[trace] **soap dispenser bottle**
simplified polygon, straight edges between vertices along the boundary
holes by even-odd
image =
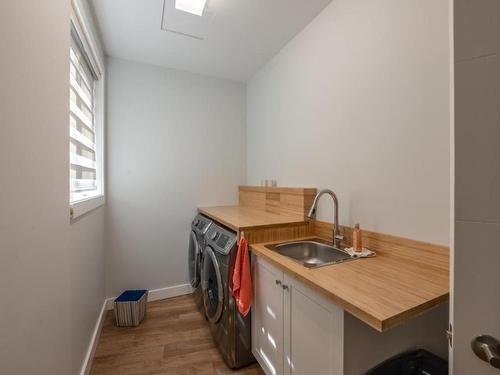
[[[356,252],[361,252],[362,250],[362,232],[359,224],[355,224],[354,227],[352,236],[353,238],[353,242],[352,240],[353,246],[353,250]]]

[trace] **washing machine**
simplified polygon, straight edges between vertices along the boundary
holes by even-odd
[[[201,269],[202,265],[203,251],[205,244],[205,237],[206,233],[212,224],[212,220],[200,214],[198,214],[192,222],[190,235],[189,238],[189,250],[188,254],[189,270],[189,277],[196,303],[200,311],[204,314],[203,294],[201,287]]]
[[[237,237],[235,233],[214,222],[206,233],[206,244],[203,257],[202,278],[201,282],[206,316],[209,322],[213,337],[225,361],[229,368],[240,368],[255,361],[251,351],[251,312],[245,317],[239,313],[235,300],[230,290],[232,283],[231,277],[233,272],[237,251]]]

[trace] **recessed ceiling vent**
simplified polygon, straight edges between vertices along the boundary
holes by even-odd
[[[161,29],[165,31],[192,38],[203,40],[207,37],[212,21],[214,17],[214,13],[207,10],[206,5],[206,1],[200,0],[164,0]]]

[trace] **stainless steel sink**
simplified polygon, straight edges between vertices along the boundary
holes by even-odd
[[[313,239],[311,240],[306,240],[290,242],[279,244],[267,245],[266,247],[301,264],[309,268],[314,268],[343,262],[353,259],[345,251],[332,246],[325,241],[317,239]]]

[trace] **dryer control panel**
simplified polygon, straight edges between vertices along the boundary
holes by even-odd
[[[236,244],[237,241],[236,234],[214,223],[209,229],[206,236],[207,240],[207,245],[211,245],[214,250],[225,255],[229,254],[229,253]]]
[[[199,234],[205,234],[208,230],[212,223],[212,221],[206,217],[199,214],[194,218],[194,219],[192,223],[192,229]]]

